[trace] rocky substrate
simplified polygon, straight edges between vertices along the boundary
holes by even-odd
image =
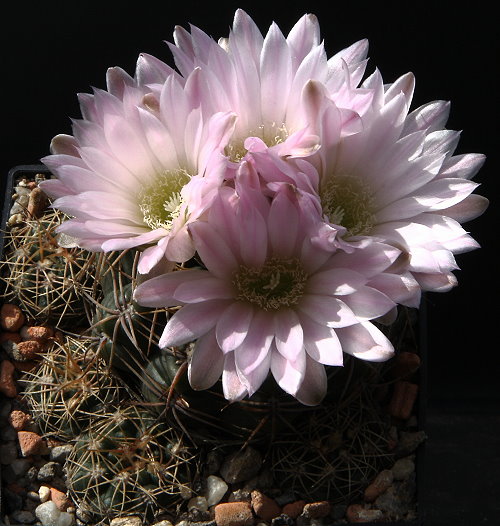
[[[415,516],[415,450],[425,437],[423,432],[415,430],[415,419],[412,415],[416,392],[411,383],[399,380],[387,410],[400,423],[407,418],[404,426],[393,426],[391,446],[395,461],[390,469],[384,469],[374,478],[357,501],[348,505],[324,500],[312,502],[297,493],[280,489],[274,485],[273,476],[259,450],[251,446],[228,453],[215,450],[208,454],[202,477],[192,493],[183,495],[184,501],[178,509],[157,521],[154,526],[252,526],[262,524],[274,526],[297,526],[388,521],[395,519],[412,520]],[[61,336],[50,327],[26,325],[24,314],[15,305],[5,304],[0,309],[1,340],[0,385],[0,462],[2,471],[3,499],[2,521],[7,525],[23,524],[45,526],[93,525],[92,519],[68,497],[63,464],[74,446],[41,435],[24,402],[17,380],[25,372],[34,367],[49,341]],[[143,517],[129,516],[107,520],[100,523],[115,526],[143,526]],[[397,366],[412,369],[407,359],[399,359]]]

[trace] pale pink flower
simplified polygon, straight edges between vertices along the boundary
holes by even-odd
[[[160,341],[160,347],[176,346],[196,341],[189,363],[189,380],[194,389],[208,389],[221,377],[225,397],[232,401],[251,395],[260,387],[270,372],[282,389],[309,406],[319,403],[326,393],[327,379],[324,365],[341,366],[343,351],[364,360],[383,361],[392,356],[393,348],[388,339],[370,321],[390,311],[396,305],[384,292],[378,279],[398,258],[400,250],[382,243],[366,241],[362,249],[347,253],[341,250],[333,253],[319,248],[312,242],[319,224],[317,216],[309,208],[310,201],[301,202],[301,193],[289,185],[280,185],[271,201],[259,189],[237,183],[236,191],[226,187],[221,189],[206,218],[189,226],[198,255],[206,269],[180,270],[144,281],[135,291],[135,299],[143,305],[162,307],[181,306],[168,322]]]
[[[72,237],[79,246],[94,251],[120,250],[132,247],[148,247],[142,255],[139,265],[139,272],[147,272],[165,255],[171,261],[185,261],[194,255],[194,248],[186,226],[203,213],[223,180],[226,162],[221,152],[234,126],[234,116],[228,113],[207,113],[197,93],[190,87],[201,73],[197,69],[185,80],[158,61],[144,56],[140,59],[136,78],[132,78],[119,68],[111,68],[107,74],[107,91],[95,90],[93,95],[87,94],[79,96],[83,118],[73,122],[73,136],[61,135],[54,137],[51,146],[52,154],[42,160],[58,178],[42,183],[43,190],[55,199],[53,205],[74,218],[63,223],[59,230]],[[156,86],[153,91],[146,86],[149,81]],[[165,76],[162,85],[155,82]]]
[[[449,114],[449,104],[442,101],[434,101],[408,113],[414,89],[414,78],[412,74],[404,75],[392,84],[384,85],[380,74],[376,71],[361,86],[374,91],[373,106],[360,117],[364,125],[359,133],[343,137],[339,129],[337,109],[320,83],[310,83],[311,98],[315,99],[316,131],[320,137],[321,148],[314,157],[308,159],[317,167],[318,175],[311,180],[324,213],[331,224],[346,227],[345,240],[368,236],[401,248],[408,256],[407,270],[416,278],[423,290],[446,291],[457,283],[452,271],[458,268],[453,254],[475,249],[479,246],[459,224],[477,217],[484,211],[489,202],[483,197],[472,193],[478,185],[470,180],[484,163],[484,156],[480,154],[453,155],[459,139],[459,132],[443,129]]]
[[[189,32],[180,26],[175,29],[174,42],[170,46],[177,67],[183,77],[188,77],[195,68],[199,67],[205,72],[198,91],[209,94],[213,111],[232,111],[238,116],[234,132],[225,150],[231,160],[237,162],[246,155],[245,140],[249,137],[258,137],[282,156],[300,157],[309,155],[319,147],[318,138],[309,128],[307,106],[310,106],[309,92],[305,87],[312,81],[321,83],[338,108],[343,134],[349,134],[358,130],[360,125],[359,117],[371,103],[372,91],[356,88],[363,77],[366,63],[367,40],[359,41],[328,59],[322,42],[317,18],[309,13],[301,17],[286,37],[274,22],[264,37],[252,19],[239,8],[235,13],[233,26],[228,37],[217,42],[194,25]]]

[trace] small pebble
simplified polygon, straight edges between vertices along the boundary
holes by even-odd
[[[128,517],[119,517],[115,518],[110,521],[110,526],[142,526],[143,522],[141,518],[142,517],[135,516],[132,516]]]
[[[228,490],[228,486],[224,480],[214,475],[210,475],[206,481],[206,499],[209,507],[219,503],[227,491]]]
[[[303,511],[303,515],[307,518],[313,519],[317,519],[325,517],[330,513],[330,505],[328,501],[321,501],[305,504]]]
[[[53,336],[53,331],[50,327],[42,326],[23,326],[20,331],[20,334],[23,340],[33,340],[37,341],[41,343],[45,343],[49,338]]]
[[[32,455],[40,454],[44,447],[44,441],[42,437],[36,433],[28,431],[19,431],[17,434],[22,456],[25,457]]]
[[[25,340],[27,341],[22,341],[14,345],[17,349],[18,356],[15,357],[16,360],[21,361],[28,361],[37,358],[42,351],[43,353],[43,345],[39,341],[33,340]]]
[[[220,469],[220,473],[227,484],[232,484],[247,481],[258,473],[262,464],[262,458],[260,453],[252,447],[247,447],[242,451],[236,452],[228,456],[224,461]]]
[[[74,515],[59,510],[54,502],[50,501],[46,501],[39,505],[35,510],[35,514],[43,526],[71,526],[74,519]]]
[[[27,204],[27,211],[30,216],[34,218],[37,218],[41,216],[43,212],[47,207],[49,202],[47,196],[40,187],[35,187],[30,193],[29,198]]]
[[[194,509],[196,510],[203,511],[203,512],[208,510],[208,505],[207,500],[206,498],[202,496],[197,496],[199,497],[194,497],[189,500],[187,505],[188,511],[190,511]]]
[[[347,507],[346,515],[348,522],[353,523],[360,523],[380,520],[383,516],[383,511],[376,509],[365,508],[361,505],[357,504],[353,504]]]
[[[402,420],[406,420],[411,416],[418,393],[418,385],[416,384],[405,381],[397,381],[394,386],[394,390],[393,395],[389,404],[389,414],[394,417]]]
[[[304,507],[306,503],[304,500],[299,500],[286,504],[283,508],[281,513],[285,514],[293,519],[296,519],[303,511]]]
[[[9,218],[7,223],[9,227],[12,227],[16,225],[21,224],[24,220],[23,214],[21,213],[13,213],[15,214],[11,214]]]
[[[38,492],[40,500],[42,503],[47,501],[50,500],[51,494],[50,488],[47,486],[43,485],[39,488]]]
[[[38,492],[36,491],[28,491],[26,497],[32,501],[39,503],[41,502],[40,496]]]
[[[411,457],[404,457],[397,460],[394,465],[391,469],[393,476],[395,480],[404,480],[408,478],[415,470],[415,463]]]
[[[229,494],[228,498],[228,502],[232,502],[245,501],[250,502],[251,498],[251,492],[245,489],[237,489]]]
[[[56,462],[51,461],[46,463],[42,466],[39,469],[37,477],[37,480],[41,482],[49,482],[53,480],[59,473],[61,468],[60,465]]]
[[[50,460],[58,463],[63,464],[71,452],[74,447],[70,444],[63,444],[65,445],[55,446],[50,449]]]
[[[251,491],[251,504],[254,511],[257,516],[265,521],[269,521],[281,514],[281,509],[273,499],[267,496],[258,490]]]
[[[7,331],[16,332],[24,325],[25,321],[25,317],[23,313],[19,307],[15,305],[5,303],[0,308],[0,324],[3,329]]]
[[[25,426],[30,422],[31,418],[28,414],[20,410],[14,410],[9,414],[8,420],[11,426],[17,431],[24,430]]]
[[[215,506],[215,519],[217,526],[253,526],[254,520],[250,503],[246,502],[233,502],[231,503],[222,503]]]
[[[10,398],[15,398],[17,395],[17,387],[14,375],[15,373],[15,368],[11,361],[7,360],[3,360],[0,365],[0,391],[6,396]]]
[[[390,487],[393,481],[393,474],[391,470],[382,470],[377,476],[374,480],[365,490],[364,494],[364,498],[365,502],[373,502],[383,493]]]

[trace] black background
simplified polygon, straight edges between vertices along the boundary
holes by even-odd
[[[226,36],[236,7],[245,8],[264,33],[274,20],[286,34],[305,11],[318,15],[328,56],[365,36],[370,42],[368,73],[378,66],[386,83],[411,70],[417,79],[413,108],[435,99],[452,100],[449,129],[464,130],[456,153],[482,152],[488,159],[475,180],[482,184],[477,192],[490,198],[490,207],[484,215],[465,226],[483,248],[457,257],[459,286],[446,294],[427,294],[429,397],[429,458],[436,464],[430,481],[429,524],[500,524],[499,504],[492,478],[500,476],[499,405],[500,354],[498,340],[499,261],[496,255],[499,223],[498,204],[498,26],[496,18],[484,3],[420,2],[267,2],[265,7],[254,2],[165,2],[78,2],[10,2],[10,14],[3,13],[0,33],[2,62],[1,95],[3,141],[1,152],[1,174],[15,165],[37,163],[48,151],[51,138],[58,133],[71,133],[71,118],[80,118],[76,93],[91,91],[91,87],[105,88],[105,70],[110,66],[120,66],[132,75],[139,52],[148,52],[173,65],[165,40],[172,40],[173,26],[193,23],[215,37]]]

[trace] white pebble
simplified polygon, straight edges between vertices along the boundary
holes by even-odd
[[[42,524],[42,526],[72,526],[74,518],[74,516],[66,512],[61,512],[53,501],[46,501],[35,508],[35,515]]]
[[[227,491],[228,490],[228,486],[224,480],[214,475],[210,475],[207,479],[207,485],[206,496],[207,502],[209,507],[219,503],[222,498]]]
[[[50,498],[51,495],[50,488],[46,486],[43,485],[39,487],[38,493],[40,498],[40,502],[42,503],[47,502]]]
[[[192,497],[188,502],[188,509],[189,511],[194,509],[198,510],[203,511],[203,512],[208,510],[208,506],[207,499],[204,497]]]

